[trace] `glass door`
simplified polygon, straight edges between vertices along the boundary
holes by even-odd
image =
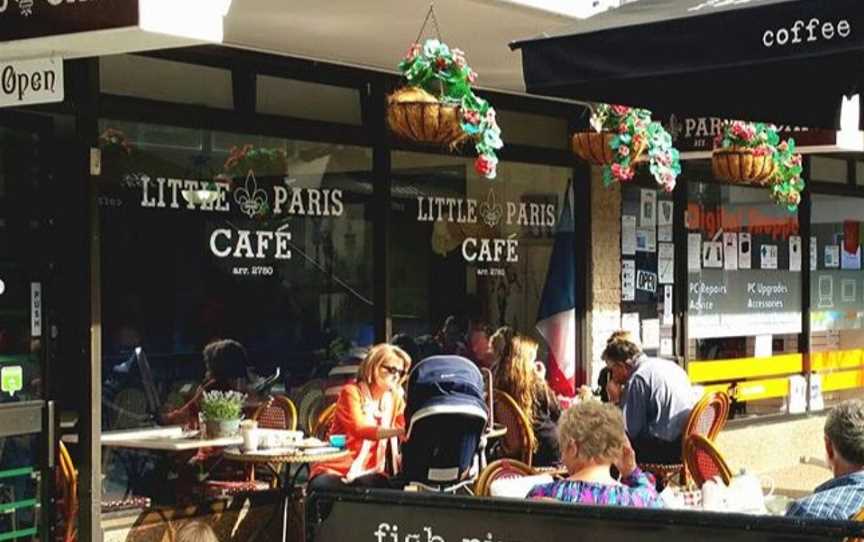
[[[48,294],[47,271],[51,253],[45,197],[50,178],[47,172],[46,139],[51,124],[30,122],[27,117],[8,117],[4,114],[0,119],[0,541],[49,540],[44,504],[53,484],[53,476],[48,475],[53,465],[53,446],[48,429],[52,425],[45,395],[45,343],[48,330],[44,316],[44,299]]]

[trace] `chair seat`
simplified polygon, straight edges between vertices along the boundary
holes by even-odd
[[[267,490],[271,488],[270,484],[260,481],[221,481],[211,480],[202,483],[202,490],[205,496],[213,498],[226,497],[247,493]]]
[[[109,501],[103,501],[101,504],[101,509],[103,513],[107,513],[133,509],[148,508],[151,504],[151,499],[147,497],[138,497],[134,496],[128,498]]]

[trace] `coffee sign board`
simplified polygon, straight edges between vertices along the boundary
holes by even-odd
[[[139,25],[139,9],[138,0],[0,0],[0,42],[53,36],[81,32],[114,29]]]
[[[20,60],[5,62],[0,60],[0,107],[11,107],[43,103],[62,102],[64,98],[64,75],[62,59],[55,58]]]

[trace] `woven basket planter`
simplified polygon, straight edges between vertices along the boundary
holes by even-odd
[[[776,166],[771,155],[756,156],[751,148],[732,147],[728,149],[715,149],[712,156],[712,167],[714,176],[719,179],[732,182],[763,185],[769,183],[776,173]]]
[[[424,90],[416,87],[406,87],[396,91],[388,97],[388,109],[387,113],[388,123],[392,132],[404,139],[424,144],[444,146],[454,146],[467,136],[461,129],[459,108],[454,105],[442,104],[433,96]]]
[[[610,132],[577,132],[572,137],[572,147],[575,154],[592,164],[597,165],[608,165],[614,162],[616,151],[610,147],[610,141],[616,135]],[[643,159],[642,155],[647,145],[643,142],[638,148],[631,148],[631,163],[637,163]]]

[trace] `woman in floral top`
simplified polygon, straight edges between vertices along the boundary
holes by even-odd
[[[566,479],[536,486],[528,493],[528,498],[551,499],[578,504],[627,506],[643,508],[661,508],[662,504],[650,477],[638,469],[634,453],[625,434],[622,414],[616,407],[594,401],[587,401],[575,405],[563,413],[559,422],[559,440],[563,463],[566,467],[569,475]],[[613,463],[621,474],[621,481],[615,480],[609,472]]]

